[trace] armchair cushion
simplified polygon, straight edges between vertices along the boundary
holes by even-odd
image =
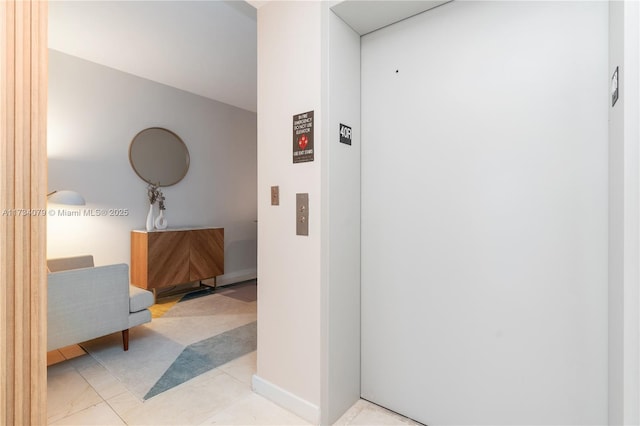
[[[133,286],[129,286],[129,293],[130,297],[129,302],[129,312],[133,313],[147,309],[149,306],[153,305],[154,301],[154,297],[152,292]]]

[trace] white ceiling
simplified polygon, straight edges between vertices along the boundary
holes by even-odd
[[[52,1],[49,5],[49,48],[62,52],[251,111],[256,111],[257,82],[256,9],[244,1],[211,1]]]
[[[396,0],[392,1],[370,0],[347,0],[337,3],[330,8],[355,31],[360,35],[364,35],[407,18],[437,7],[452,0]]]
[[[255,112],[257,108],[257,44],[256,9],[266,4],[268,0],[188,0],[102,1],[52,0],[49,4],[49,47],[53,49],[122,71]],[[333,10],[357,32],[362,35],[442,4],[450,0],[398,0],[388,1],[350,0],[344,1],[327,0],[331,5]]]

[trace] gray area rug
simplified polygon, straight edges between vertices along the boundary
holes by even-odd
[[[129,352],[122,351],[120,332],[86,342],[81,345],[86,351],[127,387],[130,392],[142,400],[146,400],[233,360],[256,350],[256,281],[221,289],[212,294],[206,293],[200,297],[186,295],[159,318],[154,318],[150,323],[130,329]]]
[[[248,324],[187,346],[144,397],[145,400],[150,398],[173,387],[235,359],[256,350],[256,321]]]

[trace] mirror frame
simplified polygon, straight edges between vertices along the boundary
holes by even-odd
[[[190,167],[190,156],[189,149],[181,138],[174,132],[168,129],[161,127],[150,127],[144,129],[140,131],[134,136],[129,145],[129,160],[131,167],[134,171],[138,177],[139,177],[145,182],[155,185],[157,184],[160,187],[166,187],[174,185],[178,183],[183,180],[187,173]],[[186,155],[186,165],[184,173],[174,182],[166,184],[158,184],[158,182],[152,182],[146,178],[142,176],[135,166],[132,157],[132,148],[134,143],[138,137],[144,132],[149,130],[161,130],[171,134],[184,148]]]

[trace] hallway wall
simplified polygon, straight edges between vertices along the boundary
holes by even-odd
[[[55,214],[47,217],[47,258],[93,254],[97,265],[130,262],[130,230],[144,228],[149,205],[146,193],[146,183],[136,175],[129,162],[128,151],[130,142],[138,132],[148,127],[165,127],[179,135],[190,151],[190,168],[184,179],[175,185],[162,189],[166,199],[166,215],[170,228],[192,226],[219,226],[225,228],[225,275],[219,278],[219,285],[256,278],[257,250],[257,224],[256,177],[257,173],[256,114],[50,49],[49,57],[48,148],[48,190],[70,189],[80,192],[88,203],[80,208],[58,205],[48,205]],[[84,212],[85,207],[92,210],[103,209],[127,210],[123,216],[65,216],[58,211]]]
[[[323,150],[322,69],[322,2],[285,2],[275,1],[264,5],[258,11],[258,280],[258,351],[257,374],[254,378],[254,389],[311,422],[318,422],[320,417],[321,393],[321,221],[322,214],[321,165],[325,159]],[[293,115],[314,111],[314,135],[315,157],[313,162],[293,164],[292,132]],[[296,236],[296,193],[309,193],[309,236]],[[278,206],[270,205],[270,186],[279,186],[280,198]]]

